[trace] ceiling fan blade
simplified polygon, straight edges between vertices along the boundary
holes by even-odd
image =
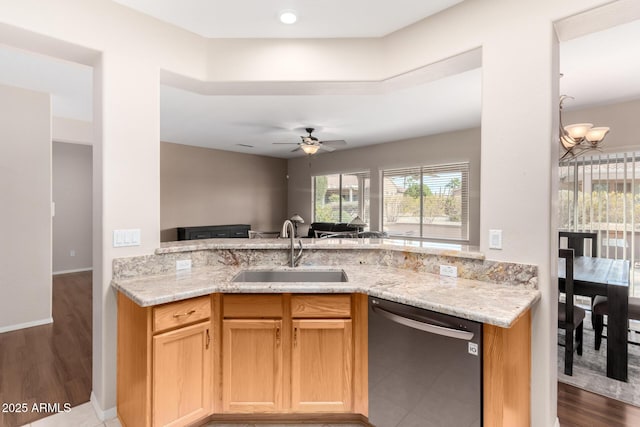
[[[301,150],[301,147],[299,146],[294,149],[289,152],[295,152]]]
[[[332,146],[327,146],[323,144],[320,144],[319,147],[320,150],[325,150],[323,151],[331,152],[335,151],[335,148],[331,147]]]
[[[331,146],[343,146],[347,145],[347,142],[344,140],[329,140],[327,141],[321,141],[321,144],[325,144]]]
[[[293,142],[275,142],[271,144],[278,145],[299,145],[299,143]]]

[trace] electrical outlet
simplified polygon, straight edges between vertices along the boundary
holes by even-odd
[[[440,265],[440,275],[442,276],[453,277],[457,277],[457,267],[449,265]]]
[[[176,263],[176,270],[186,270],[191,269],[192,263],[190,259],[186,259],[188,260],[177,260]]]
[[[70,249],[70,257],[75,257],[76,255],[76,251],[72,249],[71,251]]]
[[[496,229],[492,229],[490,230],[489,231],[489,248],[492,249],[497,249],[501,250],[502,248],[502,230]]]

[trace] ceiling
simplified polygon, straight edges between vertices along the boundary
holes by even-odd
[[[481,112],[481,69],[477,69],[426,83],[385,91],[373,91],[369,94],[261,96],[207,96],[161,85],[161,139],[165,141],[284,158],[302,156],[301,152],[291,153],[295,145],[274,145],[273,142],[298,143],[305,127],[316,127],[315,135],[321,140],[346,139],[350,148],[480,126]],[[564,104],[568,110],[640,98],[640,25],[640,20],[560,43],[561,70],[564,75],[560,82],[561,93],[574,96],[575,100]],[[0,45],[0,83],[50,93],[54,116],[88,121],[92,120],[92,68],[85,66],[34,54]]]
[[[205,37],[216,38],[330,38],[353,37],[381,37],[450,7],[462,2],[461,0],[277,0],[113,0],[118,3]],[[284,10],[296,10],[298,21],[293,25],[282,24],[278,19],[279,13]]]

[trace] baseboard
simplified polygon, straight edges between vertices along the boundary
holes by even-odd
[[[367,418],[361,414],[345,413],[310,413],[284,414],[214,414],[198,421],[193,425],[204,426],[211,422],[219,422],[225,424],[253,425],[266,424],[279,426],[285,424],[289,425],[312,424],[319,424],[324,425],[328,423],[335,424],[355,424],[363,426],[372,427]]]
[[[117,417],[117,408],[113,407],[105,410],[104,411],[98,402],[96,396],[92,390],[90,397],[90,401],[99,420],[102,421],[106,421],[111,419]]]
[[[560,427],[560,425],[559,418],[556,417],[555,423],[554,427]]]
[[[17,330],[27,328],[53,323],[52,317],[47,318],[34,321],[18,324],[0,327],[0,333],[8,332]]]
[[[87,268],[85,268],[68,270],[56,271],[51,274],[53,275],[57,275],[73,273],[82,272],[91,271],[94,269],[91,267]]]

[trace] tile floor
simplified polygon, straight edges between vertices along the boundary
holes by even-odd
[[[60,413],[36,421],[30,424],[27,424],[21,427],[122,427],[117,418],[103,422],[99,420],[95,412],[91,403],[87,403],[74,407],[67,413]],[[205,427],[299,427],[292,424],[235,424],[209,423]],[[359,424],[305,424],[300,427],[363,427]]]
[[[68,413],[59,413],[33,422],[22,427],[122,427],[117,418],[112,419],[105,422],[99,420],[91,403],[87,403],[73,407]]]

